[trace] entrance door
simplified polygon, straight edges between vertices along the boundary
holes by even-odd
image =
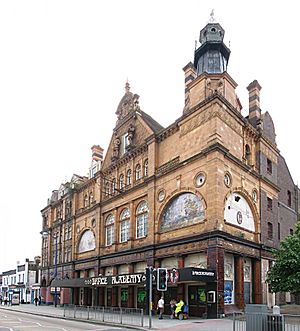
[[[250,287],[251,283],[249,282],[244,282],[244,302],[245,304],[249,304],[251,303],[250,300]]]
[[[108,307],[112,307],[112,288],[106,288],[106,299],[107,297],[106,306]]]
[[[206,291],[205,286],[189,286],[188,289],[188,297],[189,315],[191,316],[195,316],[202,317],[205,312],[206,314]]]

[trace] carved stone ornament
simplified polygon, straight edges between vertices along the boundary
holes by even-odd
[[[115,136],[113,143],[113,147],[112,160],[115,160],[119,158],[120,148],[120,144],[121,142],[119,137]]]
[[[133,145],[133,139],[135,135],[135,130],[136,130],[134,126],[131,123],[130,125],[127,132],[128,136],[128,146],[125,148],[127,149],[132,147]]]
[[[130,86],[128,82],[127,82],[125,86],[125,94],[122,98],[118,106],[116,113],[119,122],[122,119],[131,112],[133,112],[139,110],[139,95],[131,93],[130,90]]]

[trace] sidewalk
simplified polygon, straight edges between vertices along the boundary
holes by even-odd
[[[159,320],[157,316],[152,316],[152,329],[155,330],[173,331],[180,330],[187,331],[191,330],[212,331],[233,331],[233,325],[232,320],[228,319],[220,319],[210,320],[198,318],[190,318],[186,320],[181,321],[174,319],[170,319],[169,316],[165,316],[163,320]],[[51,305],[47,306],[47,305],[36,306],[32,304],[21,304],[23,305],[7,306],[0,306],[0,309],[5,310],[17,311],[25,313],[58,318],[64,318],[64,309],[61,307],[55,307]],[[148,316],[144,316],[144,328],[140,327],[129,326],[133,329],[144,330],[148,330],[149,322]],[[99,324],[112,325],[112,324],[97,322],[90,320],[88,322]],[[114,324],[114,326],[122,326],[119,324]]]

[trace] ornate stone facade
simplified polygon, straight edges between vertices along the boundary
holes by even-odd
[[[270,248],[279,246],[278,236],[285,237],[288,233],[285,224],[292,228],[297,219],[299,207],[298,190],[288,173],[287,167],[276,146],[274,128],[268,115],[264,126],[264,117],[256,101],[251,110],[251,119],[241,116],[241,105],[235,92],[236,84],[227,72],[199,73],[195,64],[190,63],[185,67],[186,87],[186,104],[181,118],[165,129],[140,108],[138,95],[131,92],[128,82],[116,112],[117,120],[101,169],[90,178],[80,177],[66,184],[65,192],[50,201],[42,211],[43,219],[43,230],[60,237],[57,250],[53,239],[43,239],[43,276],[48,287],[55,277],[63,280],[67,276],[73,278],[86,278],[96,275],[117,275],[125,272],[132,273],[145,265],[157,267],[165,265],[181,269],[205,266],[216,273],[216,280],[202,282],[191,279],[187,286],[179,282],[166,293],[166,299],[170,296],[182,297],[189,303],[192,314],[211,316],[225,313],[230,304],[242,309],[247,302],[259,303],[267,297],[261,276],[262,259],[271,260]],[[92,305],[127,305],[145,308],[145,289],[140,287],[104,288],[82,288],[74,286],[72,303]],[[250,97],[259,100],[257,94],[261,91],[256,83],[248,86]],[[209,306],[203,298],[210,291],[214,291],[216,300]],[[58,276],[54,277],[55,266],[53,262],[55,253],[60,255],[57,266]],[[289,202],[281,192],[281,188],[290,193]],[[68,201],[73,202],[67,214],[66,208]],[[282,173],[288,178],[284,183],[280,177]],[[287,223],[281,222],[280,215],[288,219]],[[128,302],[121,301],[128,293]],[[194,300],[201,292],[201,300]],[[205,55],[202,48],[197,54]],[[156,301],[160,293],[154,292]]]

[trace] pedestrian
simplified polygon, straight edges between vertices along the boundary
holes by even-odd
[[[175,317],[176,301],[175,299],[171,299],[170,304],[171,314],[170,318],[174,318]]]
[[[164,302],[163,295],[158,302],[158,306],[157,304],[159,311],[159,319],[163,319],[162,314],[163,316],[164,308]]]
[[[41,303],[41,296],[39,296],[38,300],[38,304],[40,307]]]
[[[181,298],[178,303],[176,305],[175,313],[175,317],[176,317],[179,315],[177,314],[181,312],[184,305],[184,302]]]
[[[37,297],[35,297],[34,301],[35,303],[35,305],[36,307],[39,300]]]

